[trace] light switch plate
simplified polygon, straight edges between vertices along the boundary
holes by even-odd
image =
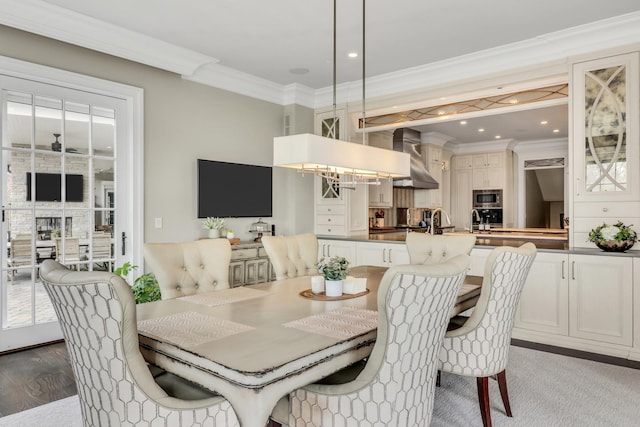
[[[163,227],[162,222],[163,222],[161,217],[156,217],[155,220],[155,228],[159,229]]]

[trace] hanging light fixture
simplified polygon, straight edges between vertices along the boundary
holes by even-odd
[[[340,182],[339,175],[346,175],[351,177],[352,181],[363,181],[406,177],[410,175],[410,154],[365,145],[365,135],[363,131],[363,143],[359,144],[339,140],[335,128],[333,134],[335,139],[308,133],[278,137],[274,137],[273,156],[273,165],[279,167],[293,168],[301,172],[315,173],[331,180]],[[336,123],[336,0],[334,0],[333,9],[333,106],[334,112],[333,127]],[[362,106],[363,124],[365,115],[365,5],[365,0],[363,0],[362,69]]]
[[[55,137],[55,141],[51,144],[51,148],[53,152],[54,151],[60,152],[62,144],[60,143],[58,139],[58,138],[62,135],[58,133],[54,133],[53,136]]]

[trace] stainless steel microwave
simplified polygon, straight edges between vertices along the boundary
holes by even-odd
[[[482,208],[503,208],[503,190],[499,189],[494,190],[473,190],[473,207],[477,209]]]

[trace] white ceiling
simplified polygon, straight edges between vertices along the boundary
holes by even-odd
[[[180,73],[187,78],[228,89],[239,81],[246,84],[236,92],[286,104],[317,105],[326,105],[333,79],[333,1],[270,0],[192,0],[188,2],[165,0],[112,0],[104,3],[81,0],[3,0],[7,7],[0,8],[0,23],[23,29]],[[521,63],[523,51],[535,61],[542,62],[607,46],[604,40],[614,27],[622,32],[605,41],[619,44],[637,42],[640,38],[636,23],[640,18],[640,1],[636,0],[539,0],[535,2],[517,2],[513,0],[451,0],[436,2],[421,0],[366,0],[366,72],[368,93],[376,92],[378,86],[370,81],[377,79],[400,89],[405,76],[429,66],[445,75],[457,75],[462,67],[450,67],[458,58],[480,57],[498,69],[529,65]],[[492,140],[497,135],[522,141],[567,137],[567,105],[470,119],[466,126],[460,126],[458,120],[419,127],[420,131],[447,134],[456,142]],[[337,2],[337,85],[354,90],[362,80],[362,2],[341,0]],[[434,83],[433,75],[420,72],[420,77]],[[286,96],[289,87],[294,87],[293,101]],[[358,59],[347,58],[348,52],[358,52]],[[479,127],[485,128],[485,138],[476,131]],[[598,28],[602,33],[589,33],[588,28]],[[539,126],[541,120],[549,120],[548,126]],[[297,69],[308,69],[306,74],[296,73]],[[549,130],[558,128],[560,132],[549,135]],[[482,68],[465,63],[469,69]]]
[[[186,2],[167,0],[114,0],[101,2],[81,0],[43,0],[48,3],[209,56],[224,66],[283,85],[297,83],[316,89],[332,85],[332,53],[333,3],[329,0],[320,1],[282,0],[193,0]],[[532,39],[545,34],[640,10],[640,2],[636,0],[611,0],[604,3],[600,0],[541,0],[528,2],[509,0],[449,0],[436,2],[423,0],[366,0],[366,67],[368,76],[376,76],[496,47]],[[350,60],[346,54],[353,51],[361,54],[362,32],[362,1],[340,0],[337,4],[337,83],[362,79],[361,59]],[[307,74],[299,75],[289,71],[302,68],[310,70]]]

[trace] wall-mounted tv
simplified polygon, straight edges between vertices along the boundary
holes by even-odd
[[[62,197],[61,192],[62,185],[61,184],[62,178],[61,174],[49,173],[35,173],[36,181],[35,195],[36,201],[61,201]],[[83,188],[83,175],[79,174],[66,174],[66,202],[82,202],[84,193]],[[27,171],[26,176],[27,189],[26,200],[31,202],[32,186],[32,174]]]
[[[272,168],[270,167],[205,160],[198,158],[198,218],[213,217],[272,217]]]

